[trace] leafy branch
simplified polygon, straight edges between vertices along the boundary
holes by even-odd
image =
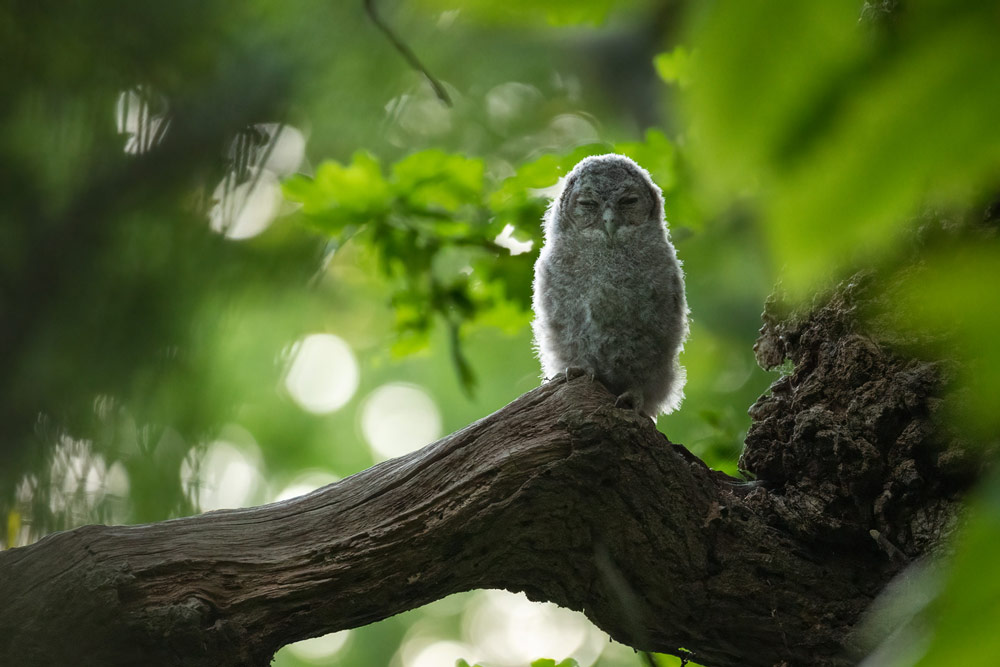
[[[562,155],[547,155],[521,165],[514,175],[496,183],[487,182],[485,160],[431,149],[411,154],[384,170],[376,156],[358,151],[346,165],[331,160],[321,163],[312,177],[297,175],[284,182],[285,197],[302,205],[301,217],[305,225],[329,238],[331,248],[340,248],[347,242],[365,244],[376,252],[380,273],[392,284],[391,304],[395,312],[396,354],[410,353],[426,347],[435,320],[440,319],[447,327],[454,365],[465,391],[472,393],[476,379],[461,345],[466,324],[475,322],[517,331],[530,319],[532,268],[541,240],[541,219],[548,202],[548,190],[584,156],[611,151],[629,154],[650,167],[666,191],[676,182],[676,151],[662,132],[650,131],[643,142],[586,145]]]

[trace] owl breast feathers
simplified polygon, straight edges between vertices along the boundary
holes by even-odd
[[[535,266],[533,304],[535,315],[533,331],[544,378],[576,369],[595,377],[623,401],[648,417],[674,411],[682,401],[685,374],[677,358],[688,332],[688,315],[682,271],[667,231],[661,193],[646,171],[625,156],[611,154],[585,158],[568,174],[561,192],[553,201],[544,217],[544,243]]]

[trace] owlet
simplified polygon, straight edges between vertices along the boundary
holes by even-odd
[[[661,192],[644,169],[625,156],[609,154],[585,158],[567,175],[561,192],[552,202],[544,218],[545,241],[535,266],[533,303],[535,343],[545,377],[582,372],[598,379],[623,402],[649,417],[674,411],[682,401],[685,373],[677,358],[688,332],[688,314],[681,265],[669,240]]]

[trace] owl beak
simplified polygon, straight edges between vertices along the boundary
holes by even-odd
[[[617,226],[613,213],[610,211],[605,211],[604,218],[604,225],[609,241],[613,243],[615,233]]]
[[[607,235],[609,242],[613,243],[614,239],[615,232],[617,228],[614,220],[606,220],[604,225]]]

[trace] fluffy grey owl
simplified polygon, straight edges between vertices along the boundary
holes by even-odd
[[[688,316],[682,272],[666,228],[661,192],[645,170],[625,156],[609,154],[585,158],[568,174],[561,192],[552,202],[544,219],[545,242],[535,265],[533,330],[544,377],[550,378],[575,368],[596,378],[623,401],[649,417],[674,411],[682,401],[685,372],[676,360],[688,332]]]

